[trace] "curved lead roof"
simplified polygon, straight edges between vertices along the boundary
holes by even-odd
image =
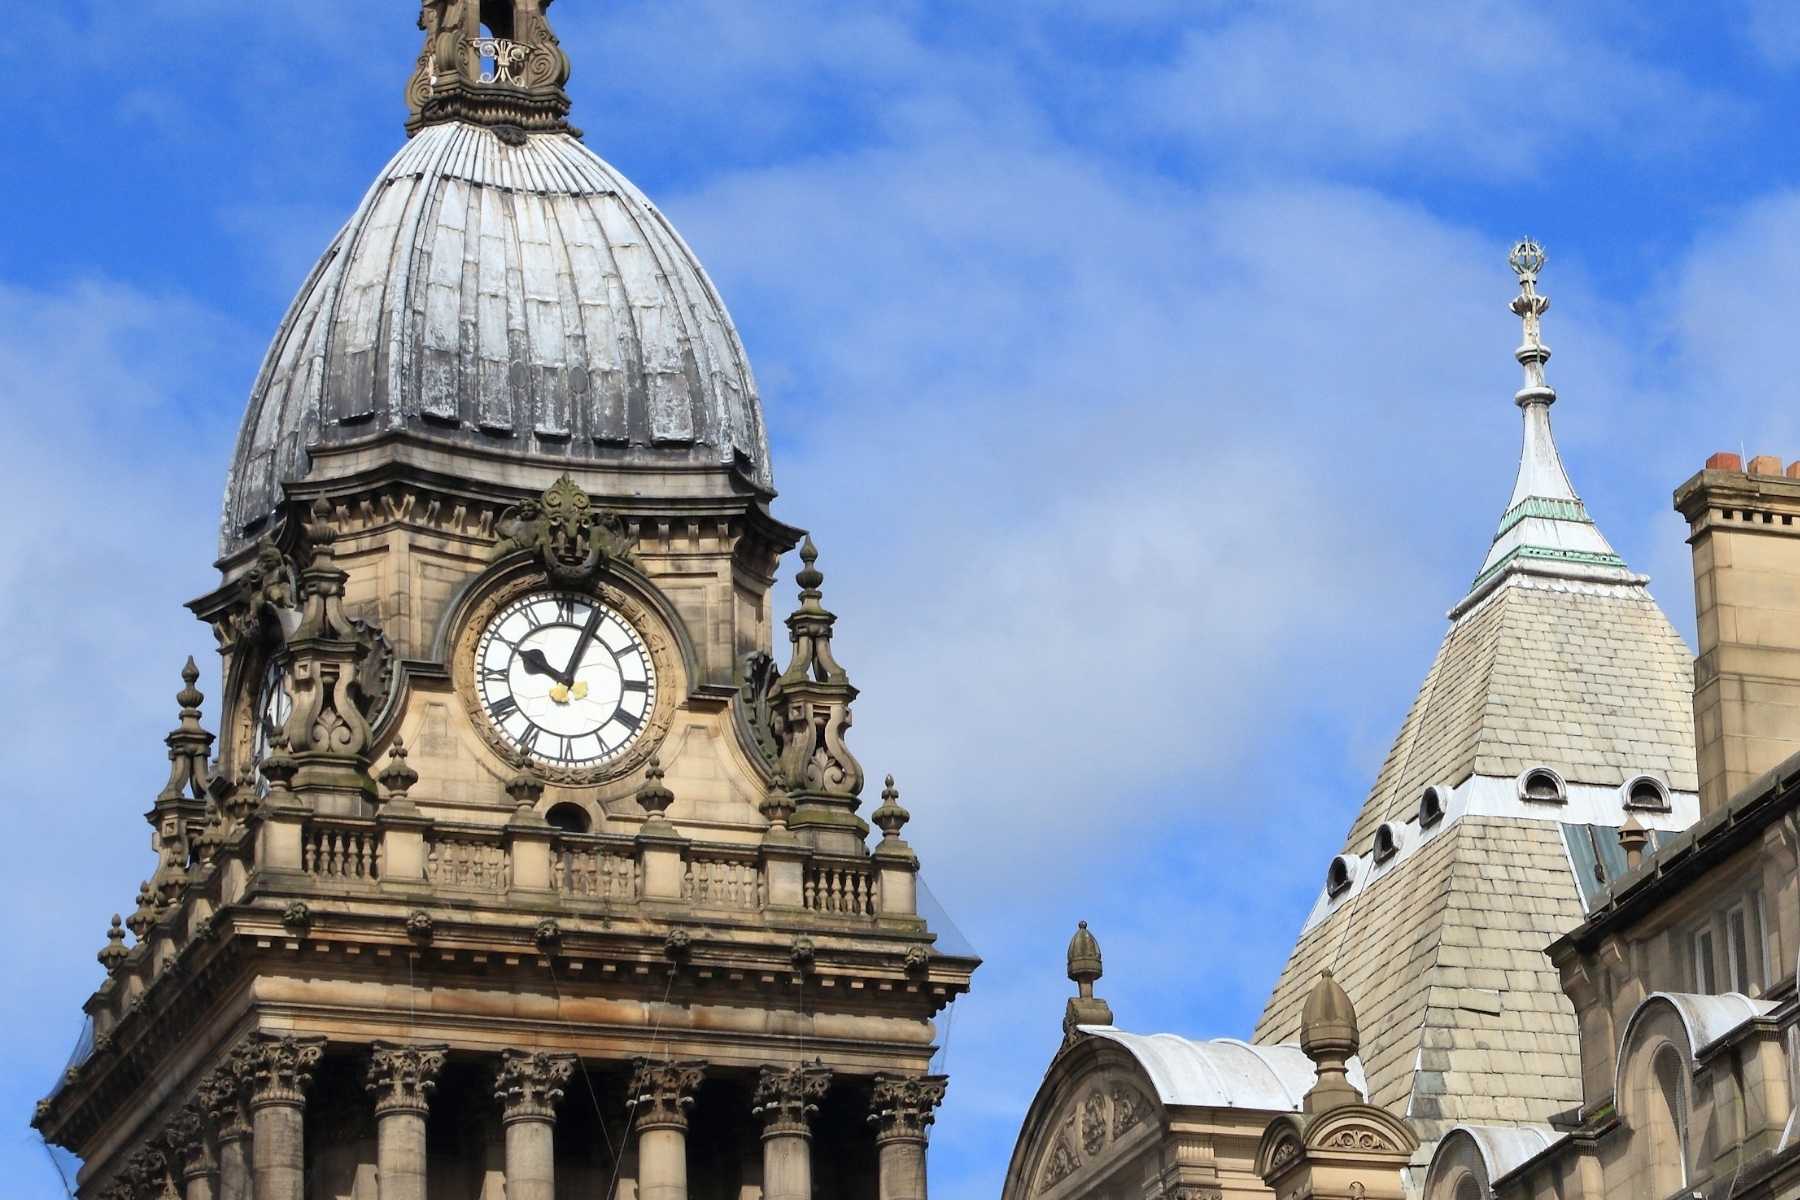
[[[582,464],[734,465],[764,490],[773,490],[766,435],[751,366],[723,301],[688,246],[649,199],[573,136],[561,133],[504,138],[494,130],[459,122],[427,127],[393,158],[317,265],[279,328],[251,394],[225,492],[222,551],[239,548],[282,500],[282,484],[309,475],[312,449],[403,429],[454,445]]]

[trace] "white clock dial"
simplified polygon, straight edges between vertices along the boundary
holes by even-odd
[[[640,634],[623,616],[591,597],[572,592],[538,592],[515,601],[497,613],[480,636],[474,655],[474,679],[482,708],[507,743],[541,761],[563,768],[593,767],[610,761],[632,744],[648,722],[654,706],[656,681],[653,659]]]

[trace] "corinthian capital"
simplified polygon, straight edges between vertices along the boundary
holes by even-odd
[[[204,1109],[213,1126],[218,1141],[227,1142],[249,1137],[250,1129],[247,1102],[247,1088],[251,1074],[250,1060],[253,1053],[249,1043],[240,1043],[203,1077],[197,1091],[197,1101]]]
[[[564,1094],[563,1086],[572,1075],[575,1062],[574,1055],[556,1055],[509,1050],[503,1053],[502,1063],[496,1079],[496,1099],[503,1105],[503,1122],[507,1124],[522,1120],[550,1121],[554,1119],[555,1107]]]
[[[322,1057],[324,1039],[258,1034],[250,1045],[249,1064],[250,1069],[249,1104],[254,1109],[270,1105],[303,1106],[313,1071]]]
[[[871,1097],[870,1122],[877,1126],[877,1142],[902,1139],[924,1141],[928,1127],[935,1121],[935,1110],[944,1098],[948,1081],[946,1076],[899,1076],[877,1075]]]
[[[753,1113],[764,1120],[766,1133],[809,1133],[809,1119],[818,1109],[817,1102],[824,1096],[830,1085],[831,1073],[820,1064],[786,1067],[765,1066],[760,1073],[753,1099]]]
[[[447,1045],[423,1046],[376,1042],[372,1048],[372,1057],[364,1084],[375,1100],[374,1110],[377,1118],[389,1112],[413,1112],[423,1116],[428,1110],[429,1093],[435,1088],[437,1077],[445,1062]]]
[[[694,1104],[694,1093],[702,1080],[706,1067],[704,1062],[666,1062],[638,1059],[629,1092],[636,1106],[636,1121],[639,1128],[664,1126],[685,1129],[687,1124],[686,1110]]]
[[[170,1121],[163,1134],[163,1140],[173,1157],[172,1169],[178,1169],[183,1180],[204,1176],[215,1169],[209,1135],[209,1124],[202,1101],[196,1097],[180,1110]]]

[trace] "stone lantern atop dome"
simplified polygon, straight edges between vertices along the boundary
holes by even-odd
[[[409,134],[439,123],[458,121],[493,127],[517,145],[531,132],[572,132],[567,120],[571,104],[564,90],[571,64],[550,27],[547,13],[554,0],[425,0],[418,22],[426,41],[407,89]]]

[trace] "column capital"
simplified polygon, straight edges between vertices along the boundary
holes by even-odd
[[[519,1121],[553,1122],[557,1103],[563,1098],[565,1084],[572,1075],[576,1060],[573,1055],[556,1055],[539,1052],[503,1051],[502,1062],[496,1078],[495,1097],[503,1107],[502,1122],[507,1126]]]
[[[176,1159],[183,1181],[212,1174],[217,1169],[208,1135],[210,1123],[201,1100],[197,1096],[175,1114],[163,1131],[163,1140]]]
[[[703,1078],[707,1064],[699,1061],[667,1062],[639,1058],[636,1062],[630,1089],[631,1100],[636,1106],[635,1121],[640,1130],[660,1127],[686,1130],[687,1125],[686,1110],[694,1104],[694,1093]]]
[[[760,1072],[754,1094],[752,1113],[764,1119],[765,1136],[810,1134],[809,1118],[818,1111],[818,1101],[823,1098],[831,1083],[831,1072],[818,1063],[791,1067],[765,1066]]]
[[[325,1041],[323,1037],[300,1038],[259,1032],[250,1043],[249,1107],[252,1111],[271,1105],[304,1107],[306,1091],[312,1080],[312,1074],[322,1057]]]
[[[204,1108],[213,1125],[218,1142],[222,1144],[248,1138],[251,1133],[247,1100],[251,1049],[248,1043],[242,1042],[236,1046],[202,1078],[197,1091],[197,1100]]]
[[[430,1092],[435,1089],[437,1077],[445,1062],[448,1047],[444,1045],[421,1045],[377,1042],[372,1045],[372,1054],[364,1085],[375,1100],[374,1112],[377,1118],[392,1112],[410,1112],[423,1116],[428,1112]]]
[[[876,1075],[871,1096],[869,1121],[877,1126],[877,1144],[896,1140],[926,1141],[928,1127],[935,1122],[935,1110],[944,1098],[948,1082],[947,1076],[910,1076]]]

